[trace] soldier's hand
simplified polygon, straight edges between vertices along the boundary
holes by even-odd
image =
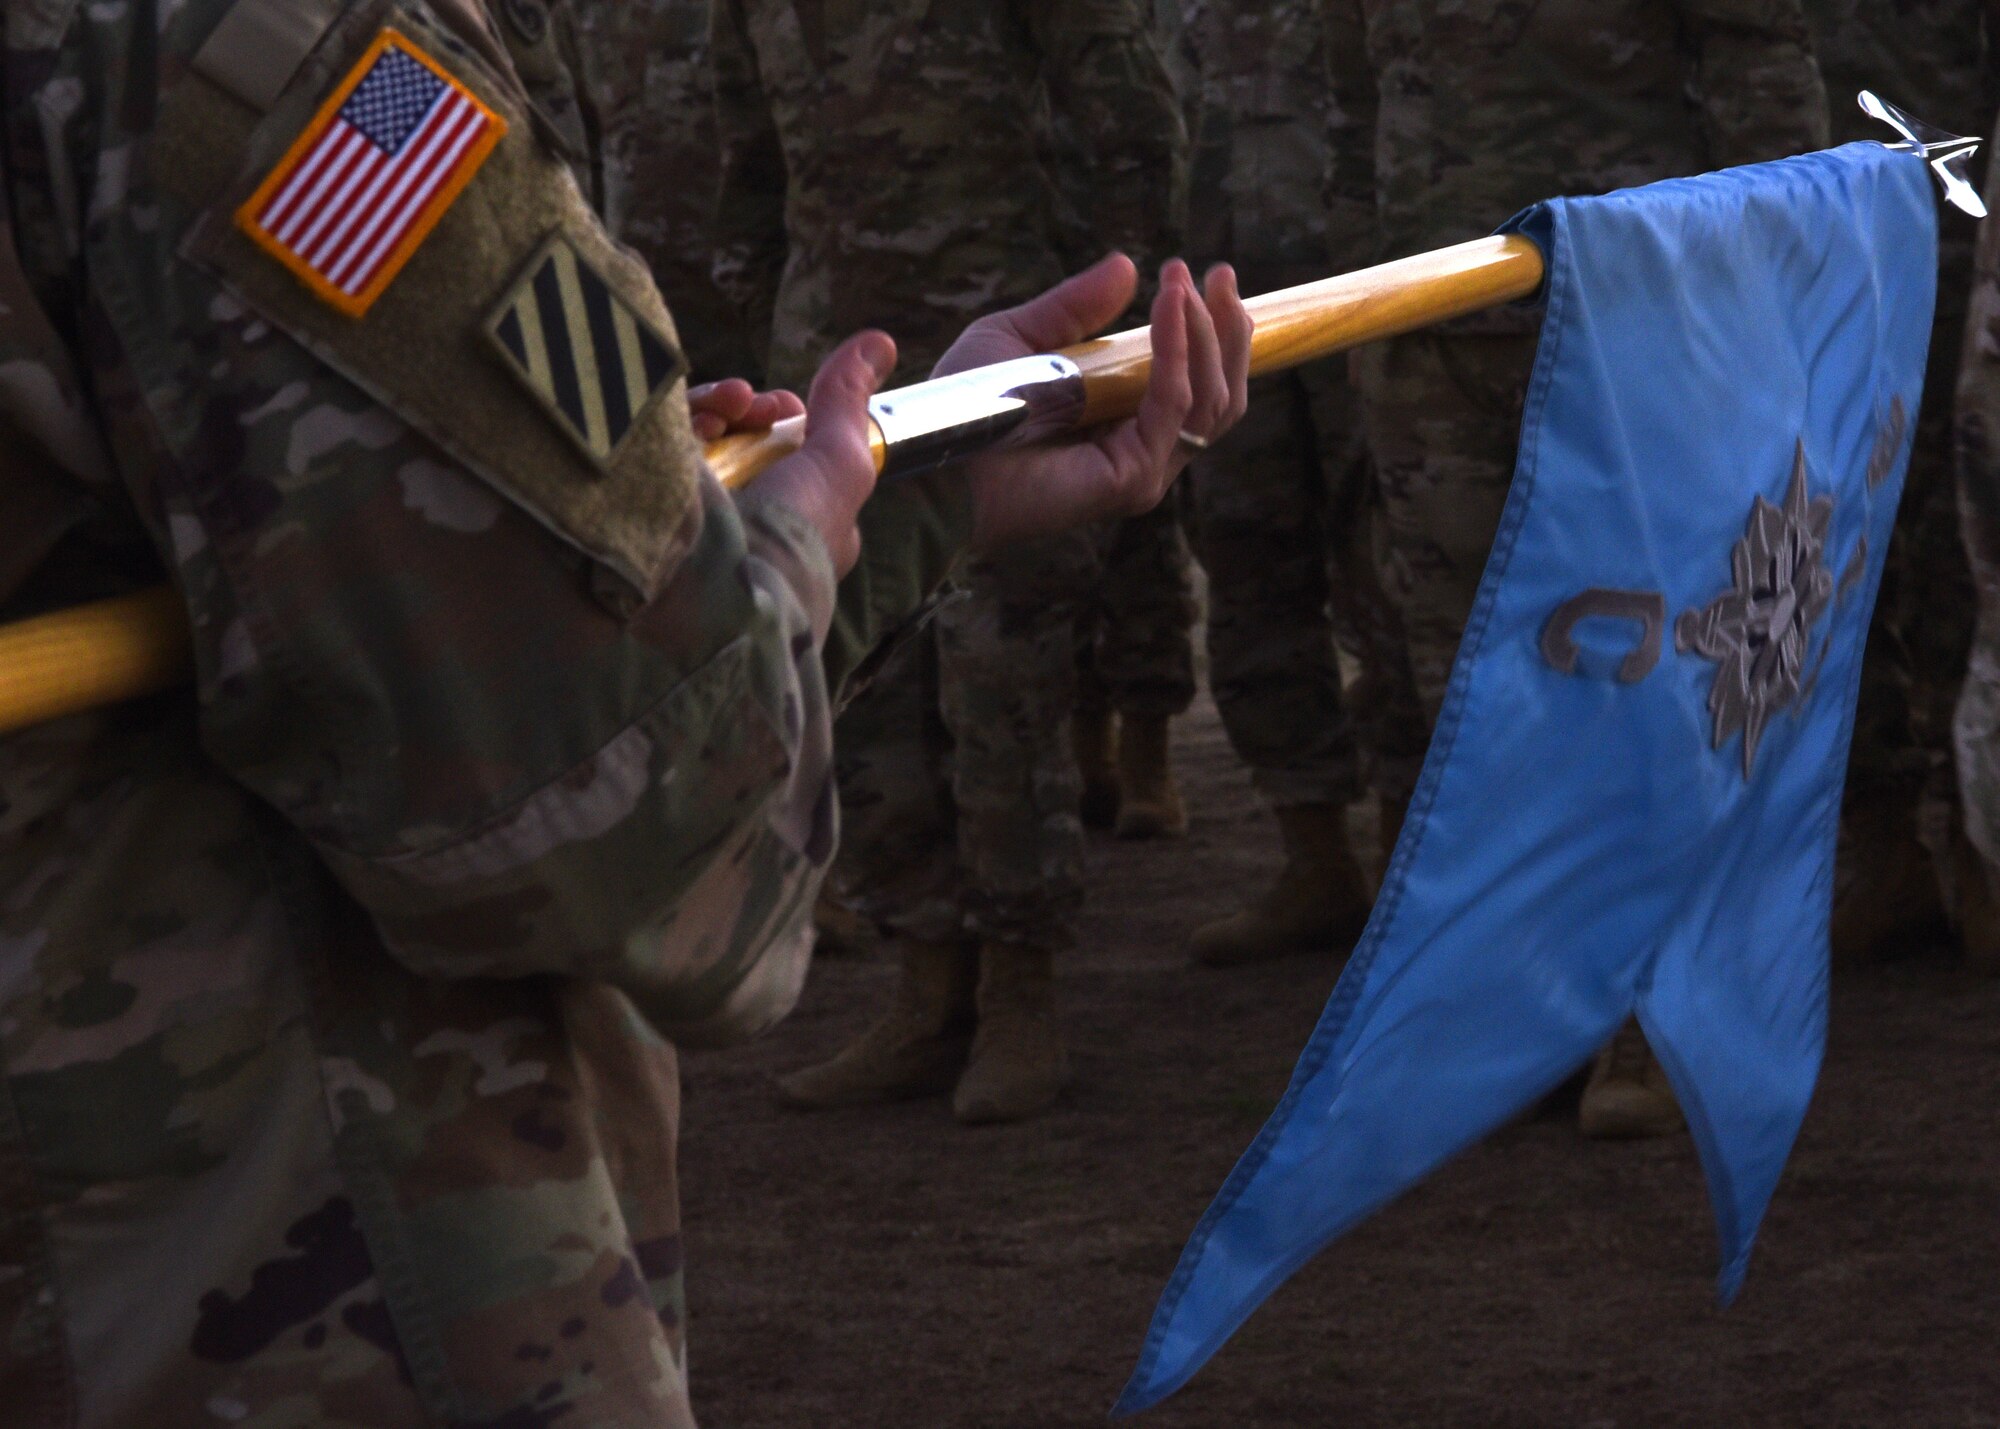
[[[896,364],[895,342],[880,331],[865,331],[846,341],[827,358],[815,375],[805,407],[807,433],[799,450],[773,464],[756,480],[756,495],[775,498],[792,507],[818,530],[839,575],[845,576],[858,560],[861,542],[855,519],[874,488],[877,474],[870,443],[872,423],[867,404]]]
[[[793,392],[782,390],[759,393],[743,379],[731,378],[688,389],[687,395],[694,435],[702,442],[713,442],[734,432],[767,430],[778,422],[801,415],[807,408]]]
[[[1040,444],[989,452],[966,464],[974,500],[974,547],[987,549],[1097,520],[1142,512],[1156,505],[1194,452],[1183,432],[1210,442],[1232,428],[1245,412],[1252,323],[1242,304],[1233,270],[1223,264],[1210,271],[1200,293],[1186,265],[1175,259],[1165,265],[1151,315],[1153,362],[1149,387],[1136,416],[1128,421]],[[938,364],[938,375],[1072,345],[1100,331],[1127,309],[1136,291],[1137,269],[1124,255],[1114,255],[1028,303],[974,323]]]

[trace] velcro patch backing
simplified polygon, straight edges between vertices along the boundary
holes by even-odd
[[[675,342],[632,310],[607,280],[560,231],[544,244],[488,319],[485,328],[510,371],[524,383],[564,433],[599,468],[604,469],[642,417],[688,370]]]

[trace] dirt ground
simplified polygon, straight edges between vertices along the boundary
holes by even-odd
[[[1276,845],[1206,703],[1179,726],[1177,755],[1195,826],[1184,843],[1094,846],[1094,903],[1060,988],[1077,1077],[1060,1111],[1027,1127],[965,1131],[940,1102],[810,1116],[777,1110],[766,1078],[823,1056],[861,1028],[886,996],[891,972],[880,960],[821,961],[795,1020],[756,1047],[691,1058],[683,1145],[695,1403],[709,1429],[870,1426],[1063,1426],[1100,1424],[1131,1367],[1153,1305],[1193,1224],[1277,1098],[1338,971],[1330,957],[1223,975],[1189,967],[1182,940],[1270,869]],[[1715,1248],[1699,1171],[1686,1138],[1640,1145],[1588,1145],[1557,1111],[1504,1131],[1324,1254],[1283,1289],[1185,1391],[1139,1422],[1163,1429],[1213,1425],[1474,1426],[2000,1426],[2000,982],[1971,979],[1935,953],[1838,977],[1827,1070],[1736,1308],[1714,1307]]]

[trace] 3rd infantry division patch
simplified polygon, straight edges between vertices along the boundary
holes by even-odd
[[[601,469],[607,468],[615,452],[650,407],[685,373],[686,363],[672,342],[634,311],[563,235],[557,234],[542,248],[487,322],[487,332],[507,363],[573,441]]]

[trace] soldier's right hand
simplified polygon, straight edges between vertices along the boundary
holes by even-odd
[[[820,534],[839,576],[846,576],[860,556],[857,514],[872,492],[877,474],[870,444],[871,424],[868,403],[896,364],[895,342],[880,331],[865,331],[843,343],[822,364],[815,375],[806,404],[806,434],[800,450],[771,465],[756,481],[757,496],[780,500],[808,520]]]

